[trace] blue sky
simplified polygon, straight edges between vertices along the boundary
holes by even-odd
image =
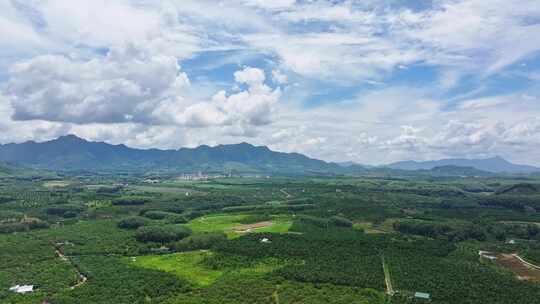
[[[0,3],[0,142],[40,141],[71,133],[87,138],[143,148],[175,148],[205,144],[248,142],[281,151],[298,152],[326,160],[378,164],[407,159],[423,160],[450,157],[478,158],[499,155],[518,163],[540,164],[540,110],[540,30],[540,0],[509,1],[457,0],[410,1],[385,0],[347,1],[241,0],[219,1],[192,0],[40,1],[7,0]]]

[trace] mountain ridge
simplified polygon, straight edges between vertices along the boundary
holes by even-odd
[[[39,168],[58,170],[74,170],[107,171],[108,169],[134,171],[163,170],[184,172],[205,171],[228,171],[237,170],[245,172],[269,172],[302,173],[312,171],[330,172],[337,171],[338,165],[320,160],[314,159],[298,153],[289,153],[272,151],[267,146],[255,146],[245,142],[237,144],[219,145],[212,147],[204,145],[193,148],[182,148],[174,150],[146,149],[131,148],[122,144],[114,145],[103,142],[88,141],[73,135],[66,135],[49,141],[41,142],[28,141],[18,144],[10,144],[0,145],[0,161],[19,163]]]
[[[409,170],[430,170],[436,167],[454,166],[465,167],[471,167],[480,170],[495,173],[527,173],[540,172],[540,168],[532,166],[512,163],[499,156],[483,159],[446,158],[448,159],[424,161],[414,161],[410,160],[406,161],[401,161],[389,164],[385,166],[392,169]]]
[[[15,163],[34,168],[67,171],[158,171],[193,172],[201,171],[210,172],[235,172],[256,173],[331,174],[366,173],[371,171],[394,170],[398,176],[400,172],[431,170],[436,174],[473,175],[484,175],[481,171],[492,173],[505,173],[516,174],[540,172],[540,168],[532,166],[512,164],[499,156],[485,159],[445,159],[429,161],[401,161],[382,166],[368,166],[352,162],[334,163],[309,157],[295,152],[290,153],[273,151],[266,146],[256,146],[246,142],[235,144],[222,144],[214,146],[203,145],[193,148],[166,149],[162,150],[154,148],[146,149],[131,148],[123,144],[110,144],[105,142],[91,141],[72,135],[65,135],[52,140],[42,142],[28,141],[21,143],[0,144],[0,162]]]

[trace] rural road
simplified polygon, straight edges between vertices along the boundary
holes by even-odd
[[[69,263],[73,266],[79,278],[79,281],[74,285],[70,286],[71,291],[72,290],[86,283],[88,279],[85,275],[81,273],[77,266],[66,256],[63,254],[59,248],[55,246],[55,251],[58,256],[60,259]]]
[[[287,198],[289,198],[293,196],[284,190],[286,189],[284,188],[279,190],[281,191],[279,192],[281,192],[286,195]]]
[[[519,261],[528,266],[536,269],[540,270],[540,266],[535,265],[526,261],[518,255],[516,254],[512,254],[512,256],[513,256],[519,260]]]
[[[389,295],[394,295],[395,292],[394,291],[391,280],[389,268],[385,262],[384,256],[382,256],[382,261],[383,269],[385,277],[385,281],[387,289],[387,292],[385,292]]]

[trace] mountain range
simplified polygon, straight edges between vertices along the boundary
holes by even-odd
[[[524,165],[514,164],[498,156],[496,157],[481,159],[445,159],[439,160],[418,162],[416,161],[402,161],[393,163],[386,166],[388,168],[404,170],[430,170],[437,167],[452,166],[467,167],[471,167],[479,170],[496,173],[527,173],[540,172],[540,168],[532,166]]]
[[[264,146],[256,146],[246,143],[212,146],[203,145],[195,148],[183,148],[175,150],[143,149],[130,148],[124,145],[114,145],[102,142],[91,142],[73,135],[66,135],[50,141],[42,142],[29,141],[17,144],[13,143],[0,145],[0,162],[22,165],[33,168],[64,171],[125,172],[163,172],[188,173],[200,171],[207,172],[267,173],[282,174],[312,174],[316,175],[337,174],[401,174],[410,175],[409,171],[417,170],[420,175],[449,176],[484,176],[488,173],[525,173],[540,172],[540,168],[530,166],[513,164],[499,157],[484,159],[447,159],[427,162],[405,161],[379,167],[358,165],[350,162],[338,164],[311,158],[298,153],[286,153],[273,151]]]
[[[82,170],[89,171],[138,171],[142,172],[155,171],[188,172],[231,172],[258,173],[262,172],[273,173],[322,173],[339,171],[340,167],[336,164],[329,163],[296,153],[285,153],[272,151],[266,147],[244,143],[211,147],[204,145],[194,148],[182,148],[177,150],[141,149],[135,149],[122,145],[113,145],[102,142],[93,142],[82,139],[74,135],[66,135],[53,140],[39,143],[32,141],[16,144],[10,144],[0,145],[0,161],[15,163],[35,168],[55,170],[74,171]]]

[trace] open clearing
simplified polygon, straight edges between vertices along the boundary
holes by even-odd
[[[61,188],[70,186],[73,183],[70,181],[59,180],[57,181],[47,181],[43,183],[43,186],[50,189],[53,188]]]
[[[272,221],[262,221],[264,222],[260,222],[251,224],[245,224],[238,226],[234,227],[233,230],[238,233],[245,233],[250,232],[255,229],[259,228],[268,227],[274,224],[273,223]]]
[[[189,193],[190,195],[197,194],[204,194],[204,192],[188,188],[179,187],[163,186],[159,186],[139,185],[135,185],[128,188],[138,191],[155,193],[174,194],[182,194]]]
[[[363,229],[365,233],[370,234],[390,233],[394,232],[393,226],[394,220],[390,219],[386,219],[382,224],[375,224],[371,222],[360,222],[354,223],[353,227],[359,229]]]
[[[536,268],[532,265],[527,263],[520,259],[517,255],[511,254],[498,254],[496,261],[497,264],[506,268],[515,273],[517,278],[521,280],[526,280],[531,281],[540,282],[540,269]]]
[[[207,251],[195,251],[190,252],[151,256],[144,256],[136,257],[133,261],[134,264],[141,267],[159,270],[172,273],[187,280],[197,286],[208,286],[217,280],[223,273],[222,271],[214,270],[205,267],[201,264],[205,258],[210,256],[214,253]]]
[[[265,274],[284,266],[284,263],[274,258],[269,258],[249,266],[240,268],[236,267],[232,268],[211,269],[204,265],[204,260],[213,256],[214,252],[203,250],[195,251],[152,256],[141,256],[130,259],[130,262],[137,266],[150,269],[154,269],[172,273],[184,279],[197,286],[208,286],[212,284],[225,274],[230,273],[234,273],[243,275],[258,274]]]
[[[196,232],[216,232],[221,231],[226,233],[229,238],[237,237],[244,233],[255,232],[286,233],[292,225],[292,220],[286,217],[273,217],[271,221],[266,221],[249,224],[242,224],[241,221],[246,218],[249,214],[217,214],[219,215],[205,216],[195,219],[186,224],[189,228]]]

